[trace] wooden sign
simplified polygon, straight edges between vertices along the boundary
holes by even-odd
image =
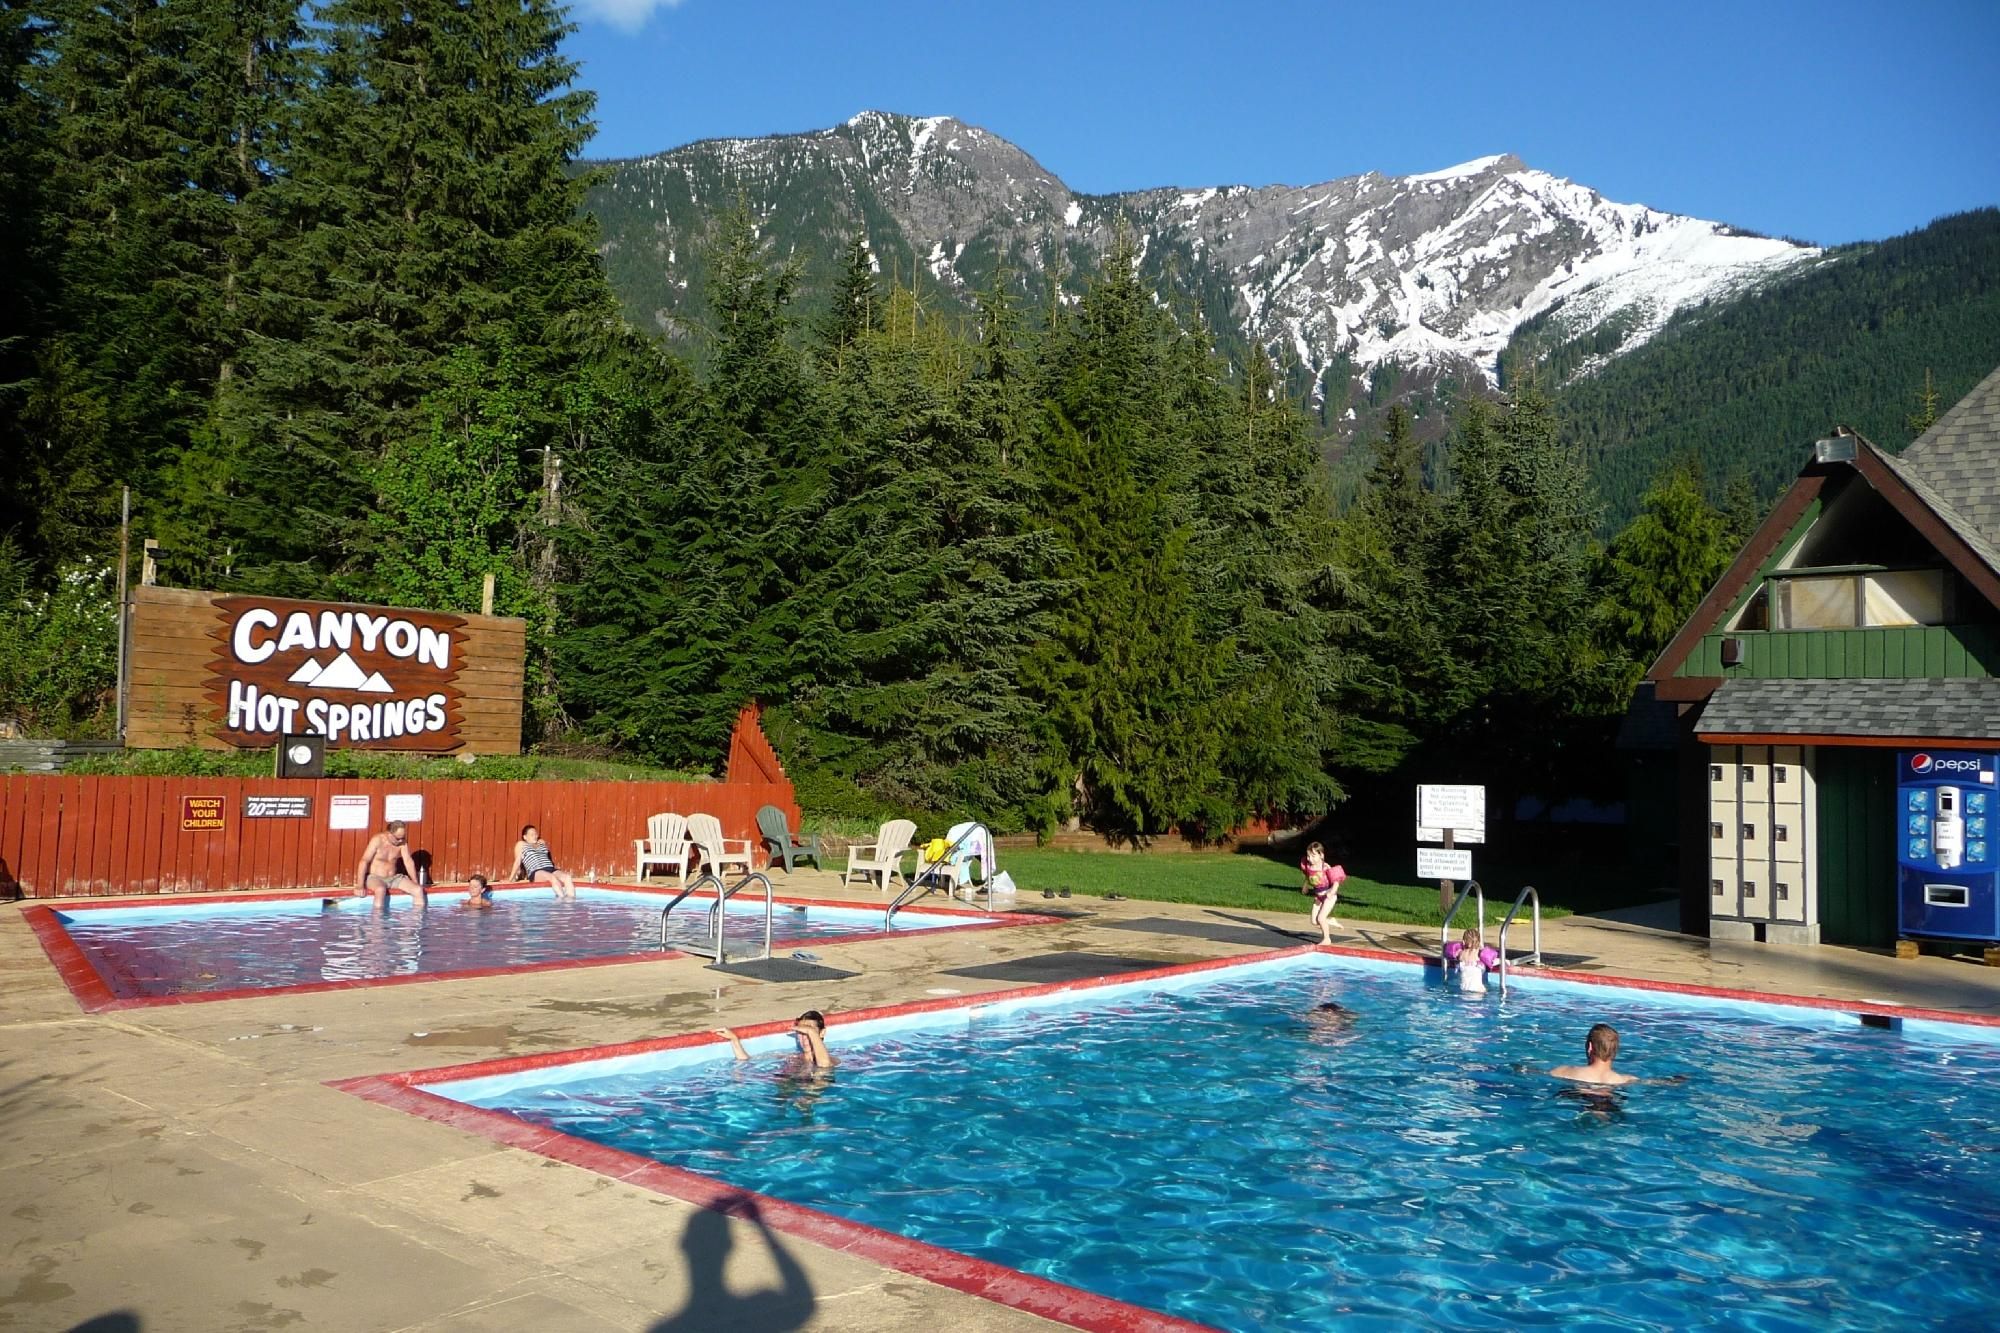
[[[269,747],[291,732],[325,735],[329,744],[435,752],[458,748],[461,693],[453,686],[463,657],[465,619],[452,615],[245,597],[224,597],[215,602],[221,621],[213,633],[218,649],[210,665],[209,697],[224,719],[220,738],[239,747]]]
[[[141,587],[132,591],[127,691],[127,743],[137,747],[269,748],[289,733],[324,735],[329,746],[439,753],[519,753],[525,625],[518,620],[407,609]]]

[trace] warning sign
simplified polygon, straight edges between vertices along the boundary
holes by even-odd
[[[181,831],[219,830],[224,828],[224,798],[217,796],[183,796],[181,803]]]

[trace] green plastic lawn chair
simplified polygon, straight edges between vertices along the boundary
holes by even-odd
[[[787,815],[778,806],[766,805],[757,811],[756,820],[763,844],[769,849],[771,861],[782,863],[787,874],[791,873],[797,860],[810,859],[816,868],[821,868],[819,836],[802,832],[795,838],[790,829]]]

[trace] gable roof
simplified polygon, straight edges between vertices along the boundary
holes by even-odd
[[[2000,369],[1994,370],[1889,464],[1993,569],[2000,572]]]
[[[1675,678],[1675,674],[1705,636],[1720,624],[1747,585],[1838,468],[1852,468],[1992,604],[2000,608],[2000,369],[1993,371],[1898,457],[1889,455],[1859,435],[1842,428],[1857,444],[1852,463],[1808,463],[1720,580],[1648,670],[1645,678],[1658,684],[1659,698],[1688,701],[1706,698],[1721,682],[1721,678]]]

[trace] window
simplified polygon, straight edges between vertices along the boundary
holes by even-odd
[[[1782,843],[1788,841],[1788,833],[1787,826],[1781,825],[1776,825],[1774,829],[1774,841]]]
[[[1789,885],[1783,882],[1780,882],[1775,885],[1775,896],[1778,900],[1783,901],[1788,900],[1789,894]]]
[[[1952,585],[1943,569],[1905,569],[1774,575],[1767,584],[1771,592],[1769,627],[1775,629],[1823,629],[1936,625],[1950,623]],[[1741,620],[1748,621],[1748,606]]]
[[[1721,839],[1724,835],[1724,825],[1720,822],[1711,822],[1711,835],[1713,839]]]

